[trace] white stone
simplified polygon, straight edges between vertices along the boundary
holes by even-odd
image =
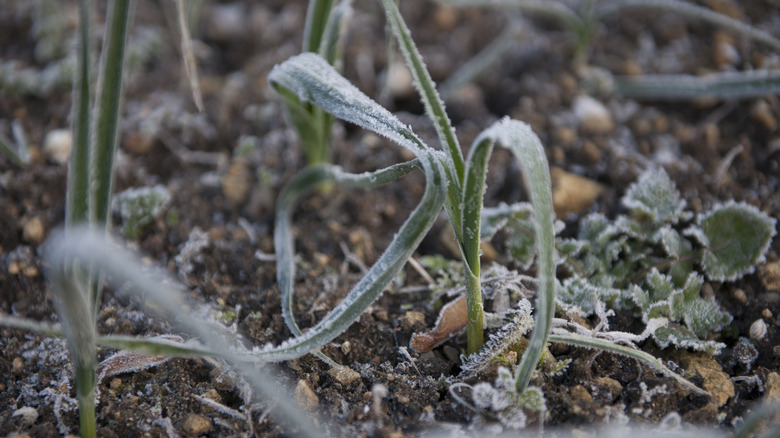
[[[575,116],[579,123],[580,128],[583,133],[596,134],[606,134],[612,130],[614,126],[614,122],[611,113],[605,105],[592,97],[585,95],[581,95],[576,98],[573,103],[573,111]]]
[[[44,141],[43,150],[44,154],[50,159],[61,164],[65,164],[68,160],[73,141],[71,131],[67,129],[58,129],[47,132]]]
[[[767,332],[767,327],[765,322],[761,319],[757,319],[757,320],[753,322],[749,330],[750,338],[757,341],[762,339],[766,336]]]

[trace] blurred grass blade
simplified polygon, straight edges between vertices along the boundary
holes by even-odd
[[[587,336],[568,333],[556,333],[549,336],[548,341],[553,342],[607,351],[636,359],[647,365],[676,380],[682,386],[696,394],[710,396],[708,392],[699,388],[692,383],[669,369],[660,361],[651,355],[641,350],[620,345],[610,341]]]
[[[439,0],[440,2],[458,7],[499,7],[516,8],[526,12],[538,13],[559,20],[572,30],[576,30],[583,25],[583,21],[577,13],[564,4],[556,1],[546,0]]]
[[[319,47],[317,51],[329,64],[334,66],[338,70],[340,70],[339,61],[342,57],[343,47],[342,41],[346,29],[346,25],[352,15],[351,0],[342,0],[339,4],[332,8],[325,28],[324,28]]]
[[[402,18],[394,0],[382,0],[385,10],[387,19],[399,44],[407,65],[412,75],[413,82],[419,93],[427,114],[433,123],[441,143],[442,147],[449,156],[455,169],[457,177],[457,184],[462,184],[465,170],[463,155],[440,96],[416,46],[413,41],[409,30]]]
[[[310,0],[307,11],[304,31],[302,52],[318,52],[321,45],[322,40],[335,0]]]
[[[647,75],[635,77],[617,77],[615,83],[615,91],[624,96],[637,99],[664,100],[687,100],[700,97],[712,97],[722,99],[745,99],[758,97],[770,94],[780,94],[780,71],[764,70],[755,71],[716,73],[701,77],[686,75]]]
[[[61,338],[65,338],[65,332],[58,326],[18,317],[2,313],[0,313],[0,326],[31,331],[41,334],[54,337]]]
[[[291,427],[292,431],[310,437],[320,436],[317,429],[306,414],[295,404],[293,396],[287,388],[278,383],[272,372],[268,372],[269,364],[259,367],[250,352],[244,349],[238,339],[225,328],[194,315],[183,312],[183,308],[191,308],[181,293],[171,287],[175,282],[167,277],[159,275],[150,275],[148,268],[144,268],[138,258],[126,251],[108,243],[104,233],[84,228],[74,228],[65,233],[54,234],[47,245],[46,260],[53,268],[49,273],[54,283],[70,288],[77,284],[67,272],[61,268],[74,258],[91,264],[122,292],[135,295],[167,319],[172,325],[198,339],[204,346],[190,346],[186,349],[156,341],[133,341],[120,337],[95,337],[93,341],[114,347],[139,348],[141,352],[166,354],[163,348],[175,355],[187,355],[199,353],[218,356],[224,359],[242,375],[262,397],[274,401],[273,416]]]
[[[90,300],[89,283],[83,281],[83,266],[79,263],[73,263],[71,259],[62,259],[50,264],[49,276],[52,284],[54,305],[61,320],[71,358],[74,365],[76,393],[79,409],[81,436],[95,437],[95,387],[96,347],[95,343],[96,333],[96,322],[92,312],[92,304]]]
[[[21,123],[16,119],[12,124],[12,131],[14,135],[16,147],[12,146],[12,142],[0,134],[0,154],[6,155],[13,163],[21,167],[26,166],[30,161],[29,151],[25,135]]]
[[[180,32],[182,56],[184,61],[185,69],[196,106],[199,111],[203,112],[203,103],[199,80],[197,65],[193,52],[191,39],[189,30],[189,26],[187,22],[184,0],[176,0],[177,19]]]
[[[529,193],[534,212],[533,216],[538,258],[537,272],[538,284],[535,312],[535,327],[527,349],[517,370],[516,382],[518,393],[522,393],[526,388],[541,357],[550,331],[555,309],[555,293],[554,234],[553,223],[555,217],[552,202],[551,183],[549,168],[543,147],[539,139],[527,124],[506,118],[496,123],[482,133],[474,142],[476,148],[486,148],[486,139],[512,150],[521,167],[526,187]],[[479,227],[473,231],[479,234]]]
[[[73,143],[68,164],[67,191],[66,200],[66,227],[86,223],[89,215],[88,201],[89,197],[89,170],[91,110],[92,54],[91,34],[93,21],[92,16],[94,5],[92,0],[79,0],[79,24],[77,42],[77,64],[74,76],[72,111],[72,128]]]
[[[120,111],[122,100],[122,80],[126,43],[133,0],[116,0],[108,3],[107,19],[94,113],[95,117],[89,166],[90,192],[89,206],[90,212],[90,223],[107,224],[110,208],[110,198],[113,181],[113,164],[118,135]]]
[[[663,11],[704,21],[721,28],[729,30],[763,43],[776,50],[780,50],[780,40],[768,33],[748,24],[712,10],[692,3],[676,0],[612,0],[608,2],[602,2],[593,7],[593,13],[596,20],[600,20],[607,15],[627,9],[649,9]]]

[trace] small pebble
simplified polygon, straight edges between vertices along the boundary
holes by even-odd
[[[732,293],[733,298],[737,301],[742,304],[746,303],[747,299],[746,295],[744,291],[744,290],[737,288],[739,289],[735,289]]]
[[[294,391],[294,396],[296,401],[303,409],[307,410],[311,410],[319,406],[319,402],[318,398],[316,394],[311,388],[305,380],[301,379],[297,384]]]
[[[119,378],[113,378],[109,383],[109,387],[112,389],[116,389],[120,387],[122,383],[122,380]]]
[[[769,105],[766,100],[757,100],[750,110],[751,117],[762,125],[768,132],[774,132],[777,127],[777,121]]]
[[[56,129],[48,132],[45,137],[43,151],[46,157],[60,164],[65,164],[68,160],[73,141],[70,130],[66,129]]]
[[[412,94],[414,90],[411,73],[403,62],[395,62],[388,67],[387,78],[388,89],[393,96],[406,96]]]
[[[590,134],[605,134],[610,132],[614,127],[614,122],[610,112],[604,104],[589,96],[583,95],[577,97],[573,104],[573,111],[579,123],[580,129],[583,133]]]
[[[407,311],[401,318],[401,326],[406,332],[410,332],[414,328],[415,324],[420,324],[425,325],[425,315],[418,311]]]
[[[589,208],[600,194],[604,191],[605,187],[596,182],[586,178],[567,172],[562,169],[553,167],[550,171],[553,189],[553,202],[556,213],[559,217],[563,217],[567,214],[571,213],[580,214]]]
[[[723,69],[737,64],[740,60],[740,56],[734,44],[733,37],[725,32],[717,32],[714,39],[715,40],[713,56],[713,61],[717,67]]]
[[[30,243],[38,244],[42,242],[44,238],[45,232],[44,224],[42,220],[39,216],[35,216],[25,221],[22,227],[23,229],[23,236],[26,241]]]
[[[765,307],[762,311],[762,315],[763,317],[768,319],[773,317],[773,314],[770,309],[766,308]]]
[[[762,339],[766,336],[767,332],[767,327],[765,322],[761,319],[757,319],[757,320],[753,322],[749,330],[750,338],[754,340],[758,341]]]
[[[24,363],[23,360],[19,357],[15,357],[12,361],[12,373],[18,375],[22,373],[24,367]]]
[[[182,430],[191,436],[198,436],[202,435],[210,430],[212,426],[212,422],[208,417],[198,414],[190,413],[186,418],[182,426]]]
[[[29,407],[23,407],[18,409],[17,409],[12,413],[12,417],[20,417],[22,422],[24,426],[29,426],[35,423],[39,416],[38,412],[35,408]]]
[[[328,371],[328,375],[336,381],[343,385],[348,385],[354,382],[360,378],[360,374],[348,367],[341,367],[333,368]]]
[[[351,343],[348,341],[346,341],[340,346],[342,353],[347,354],[349,354],[351,350]]]
[[[767,290],[772,290],[776,291],[780,290],[780,260],[767,263],[760,273],[760,279],[762,283]]]
[[[229,201],[235,204],[243,203],[247,199],[251,186],[251,173],[247,162],[242,159],[234,159],[231,163],[226,173],[221,179],[222,192]]]

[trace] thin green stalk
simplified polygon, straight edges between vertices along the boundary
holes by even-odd
[[[481,274],[480,255],[481,230],[483,199],[489,159],[493,149],[493,141],[485,140],[473,145],[466,161],[466,171],[462,196],[462,222],[461,251],[463,256],[466,281],[466,289],[468,321],[467,328],[467,350],[468,354],[476,353],[482,346],[484,342],[484,318],[483,301],[479,279]]]
[[[758,71],[715,73],[706,76],[676,75],[648,75],[636,77],[616,78],[615,85],[615,91],[622,95],[637,99],[672,100],[688,100],[694,98],[708,96],[723,99],[742,99],[758,97],[770,94],[780,94],[780,72],[768,70],[756,70]]]
[[[394,0],[382,0],[385,9],[386,15],[412,75],[414,84],[421,96],[427,114],[433,123],[442,146],[452,162],[457,178],[457,183],[462,184],[464,178],[465,168],[463,155],[448,116],[444,108],[444,104],[436,90],[435,85],[412,38],[409,30],[402,18]]]
[[[126,43],[133,0],[116,0],[109,3],[105,36],[96,96],[93,142],[90,157],[90,222],[106,226],[110,209],[110,198],[113,181],[113,163],[118,135],[119,118],[122,99],[122,78]]]
[[[74,75],[72,128],[73,138],[73,144],[68,165],[68,176],[66,202],[66,226],[70,227],[87,222],[89,214],[88,200],[89,196],[89,172],[91,97],[90,87],[91,81],[91,29],[93,4],[92,0],[79,0],[79,26],[77,42],[77,67]]]
[[[310,0],[307,12],[304,31],[302,52],[319,52],[322,40],[335,0]]]

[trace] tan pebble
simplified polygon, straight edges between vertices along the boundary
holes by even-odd
[[[758,100],[751,108],[750,113],[751,117],[758,122],[768,131],[774,131],[777,127],[777,120],[773,114],[769,104],[764,100]]]
[[[42,219],[38,216],[34,216],[24,222],[23,227],[23,236],[26,241],[30,243],[38,244],[42,242],[44,238],[45,231],[44,226]]]
[[[336,381],[344,385],[348,385],[354,382],[360,378],[360,374],[348,367],[341,366],[341,367],[332,368],[328,371],[328,375]]]
[[[294,396],[296,401],[302,408],[307,410],[311,410],[319,406],[319,402],[318,398],[316,394],[311,388],[305,380],[301,379],[297,384],[294,391]]]
[[[780,260],[767,263],[761,271],[759,276],[762,283],[767,290],[772,290],[776,291],[780,290]]]
[[[498,259],[499,255],[498,251],[495,248],[489,241],[484,241],[480,243],[481,259],[483,263],[489,263],[494,261]]]
[[[577,97],[573,104],[573,111],[580,125],[580,129],[583,133],[590,134],[606,134],[613,130],[614,124],[611,114],[605,105],[597,100],[589,96],[583,95]]]
[[[630,76],[639,76],[643,74],[643,70],[641,64],[634,60],[625,60],[623,64],[623,74]]]
[[[331,259],[332,258],[328,255],[320,252],[315,252],[313,255],[315,263],[318,265],[316,266],[322,267],[327,266]]]
[[[733,37],[725,32],[719,32],[714,36],[715,43],[713,47],[713,61],[718,68],[723,68],[735,65],[740,62],[740,56],[734,44]]]
[[[45,137],[44,140],[43,152],[46,157],[60,164],[65,164],[68,160],[73,141],[70,130],[66,129],[57,129],[48,132]]]
[[[398,395],[397,400],[400,404],[405,405],[411,402],[411,399],[405,396],[399,396]]]
[[[570,389],[570,396],[573,401],[577,401],[592,402],[593,400],[591,395],[583,385],[577,385]]]
[[[199,414],[190,413],[186,418],[182,426],[182,430],[189,435],[194,436],[199,436],[207,432],[211,429],[212,425],[211,420],[207,417]]]
[[[550,169],[553,189],[553,202],[556,213],[558,217],[562,217],[569,213],[574,213],[578,214],[583,212],[589,208],[600,194],[604,191],[604,186],[591,180],[565,171],[556,167]]]
[[[711,150],[715,150],[720,142],[720,130],[718,126],[714,123],[707,123],[704,128],[704,141],[707,148]]]
[[[142,132],[131,132],[126,134],[123,142],[122,143],[122,147],[129,152],[138,155],[145,155],[149,153],[152,147],[153,143],[151,136]]]
[[[765,384],[765,390],[764,401],[769,402],[775,402],[780,401],[780,376],[777,372],[772,372],[767,376]]]
[[[563,146],[572,146],[576,140],[576,134],[574,130],[568,127],[558,127],[554,132],[554,136],[555,140]]]
[[[414,328],[415,324],[425,325],[425,315],[418,311],[407,311],[401,318],[401,326],[406,332],[410,332]]]
[[[727,402],[729,398],[734,396],[735,392],[734,386],[729,377],[722,369],[722,366],[710,356],[703,353],[696,353],[680,352],[678,353],[683,359],[683,365],[686,371],[686,375],[698,374],[703,380],[703,388],[712,395],[711,400],[718,406],[722,406]]]
[[[351,350],[351,344],[349,341],[345,341],[341,346],[340,348],[343,354],[349,354]]]
[[[653,128],[656,133],[664,133],[668,132],[669,128],[669,118],[662,114],[659,114],[653,121]]]
[[[616,380],[612,378],[604,376],[606,377],[598,377],[593,380],[598,386],[607,388],[610,394],[611,399],[614,400],[618,397],[623,390],[623,386]]]
[[[767,327],[765,322],[761,319],[758,319],[752,323],[749,330],[749,334],[751,339],[758,341],[762,339],[766,336],[767,332]]]
[[[109,383],[109,387],[112,389],[116,389],[120,387],[122,383],[122,382],[121,378],[113,378]]]
[[[445,31],[452,30],[457,23],[457,10],[453,5],[439,4],[438,5],[434,14],[434,23],[439,31]]]
[[[593,163],[597,163],[601,161],[602,157],[602,152],[594,142],[588,141],[583,145],[582,151],[589,161]]]
[[[737,301],[742,304],[746,303],[747,299],[747,297],[744,291],[744,290],[737,288],[739,289],[735,289],[732,293],[733,298]]]
[[[560,165],[564,163],[565,159],[565,152],[563,148],[559,146],[555,146],[552,150],[551,157],[551,161],[556,164]]]
[[[768,319],[773,317],[773,314],[770,309],[766,308],[765,307],[762,311],[762,315],[763,317]]]
[[[243,203],[247,198],[251,187],[251,174],[249,171],[248,165],[244,159],[234,159],[231,163],[226,174],[222,177],[222,192],[229,201],[235,204]]]
[[[24,368],[24,364],[23,360],[19,357],[15,357],[12,361],[12,372],[17,375],[21,374]]]

